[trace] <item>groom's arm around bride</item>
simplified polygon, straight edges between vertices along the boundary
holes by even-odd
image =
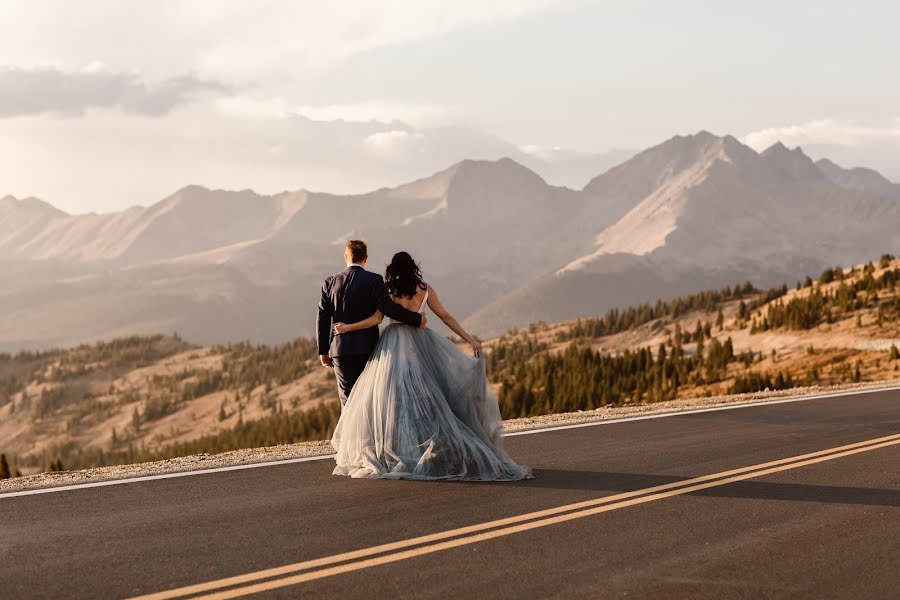
[[[332,327],[334,322],[352,323],[365,320],[379,310],[385,315],[399,322],[415,327],[425,327],[426,317],[396,304],[389,295],[382,276],[365,270],[367,259],[367,248],[363,242],[351,239],[345,250],[346,270],[325,279],[321,292],[317,315],[317,335],[318,351],[322,365],[335,369],[342,403],[346,401],[350,391],[379,339],[378,326],[333,336]]]

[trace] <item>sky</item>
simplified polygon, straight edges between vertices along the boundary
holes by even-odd
[[[172,0],[0,0],[5,35],[0,36],[0,195],[37,196],[71,213],[106,212],[137,204],[148,205],[189,184],[271,193],[302,188],[342,193],[359,192],[423,177],[464,158],[533,157],[564,170],[571,158],[649,147],[675,135],[705,130],[734,135],[760,151],[777,140],[849,166],[869,165],[900,181],[900,37],[895,34],[900,5],[892,2],[643,0],[381,0],[325,2],[304,1]]]

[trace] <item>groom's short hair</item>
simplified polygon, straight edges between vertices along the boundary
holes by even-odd
[[[346,245],[346,252],[349,256],[352,262],[357,263],[361,262],[367,259],[367,247],[364,241],[358,240],[349,240]]]

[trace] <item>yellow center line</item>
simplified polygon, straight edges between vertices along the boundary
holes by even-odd
[[[206,595],[201,598],[233,598],[398,561],[533,529],[665,498],[692,492],[843,457],[900,443],[900,433],[888,436],[672,483],[594,499],[386,544],[184,587],[138,597],[139,600],[167,600],[290,574],[294,575]],[[343,562],[347,563],[312,571],[308,570]],[[372,558],[348,562],[367,557]]]

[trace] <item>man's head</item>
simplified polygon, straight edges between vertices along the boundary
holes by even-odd
[[[347,265],[354,264],[365,265],[368,257],[366,243],[360,240],[349,240],[346,245],[344,254]]]

